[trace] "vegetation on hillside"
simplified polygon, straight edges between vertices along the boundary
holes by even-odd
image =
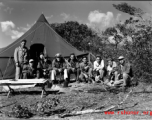
[[[147,82],[151,82],[152,70],[150,66],[152,66],[152,48],[151,50],[152,44],[152,19],[145,19],[145,20],[141,17],[146,13],[139,8],[138,8],[131,6],[126,3],[122,3],[117,5],[113,3],[113,7],[122,12],[127,13],[132,16],[123,23],[118,23],[114,26],[113,27],[109,27],[104,31],[100,32],[100,37],[99,37],[97,32],[94,31],[86,25],[85,24],[81,24],[75,21],[70,21],[63,23],[57,23],[51,24],[54,30],[70,43],[78,49],[84,51],[89,51],[93,53],[94,55],[99,54],[101,54],[104,58],[111,57],[115,58],[116,59],[119,55],[123,55],[127,57],[128,61],[129,59],[133,65],[134,72],[135,78],[138,78],[138,80],[144,80]],[[109,37],[113,36],[114,43],[109,42]]]

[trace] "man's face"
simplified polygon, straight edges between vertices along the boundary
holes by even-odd
[[[61,57],[58,57],[56,58],[58,62],[59,61],[61,60]]]
[[[47,58],[44,58],[44,62],[47,62]]]
[[[23,41],[21,43],[21,47],[25,47],[26,43],[27,42]]]
[[[42,53],[40,56],[40,59],[44,59],[44,55]]]
[[[85,58],[83,58],[83,62],[86,63],[87,61],[87,59]]]
[[[124,63],[124,59],[120,59],[119,61],[122,66]]]
[[[74,60],[74,55],[72,55],[70,56],[71,60]]]
[[[32,68],[34,64],[34,62],[31,62],[29,64]]]
[[[112,66],[112,61],[110,59],[108,62],[109,67],[110,66]]]
[[[101,59],[100,57],[97,57],[96,60],[98,63],[102,60]]]

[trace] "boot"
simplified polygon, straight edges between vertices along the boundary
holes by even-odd
[[[67,78],[66,80],[65,78],[64,82],[63,87],[68,87],[68,83],[69,83]]]
[[[50,81],[47,82],[47,87],[50,88],[52,87],[52,83],[51,85]]]
[[[54,89],[55,87],[55,80],[52,80],[52,85],[51,89]]]

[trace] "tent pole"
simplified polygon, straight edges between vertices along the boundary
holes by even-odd
[[[90,51],[89,54],[89,62],[91,62],[90,57]]]
[[[5,75],[10,62],[10,58],[12,57],[9,57],[9,58],[6,69],[5,70],[4,74],[2,79],[4,79],[4,77]]]
[[[0,70],[2,77],[2,81],[3,79],[3,74],[1,68]]]

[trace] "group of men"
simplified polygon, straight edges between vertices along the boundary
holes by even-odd
[[[119,61],[118,65],[112,58],[107,59],[107,65],[104,59],[102,59],[100,55],[96,55],[96,59],[93,63],[89,62],[87,57],[83,55],[82,61],[78,61],[78,60],[74,53],[70,54],[70,56],[68,60],[62,57],[63,56],[59,53],[55,54],[55,59],[51,62],[49,62],[48,58],[42,53],[41,52],[37,63],[34,59],[29,59],[29,55],[28,50],[26,46],[26,40],[22,40],[20,46],[16,48],[14,54],[14,58],[16,65],[16,72],[15,79],[21,79],[46,78],[50,78],[51,81],[54,86],[57,82],[57,78],[56,80],[57,75],[63,75],[64,77],[64,87],[67,87],[69,82],[70,82],[70,76],[71,74],[75,74],[77,83],[78,82],[83,82],[88,83],[97,82],[101,82],[110,86],[117,86],[115,85],[127,86],[129,80],[130,81],[132,77],[132,71],[131,64],[125,60],[126,59],[122,56],[121,55],[118,59]]]

